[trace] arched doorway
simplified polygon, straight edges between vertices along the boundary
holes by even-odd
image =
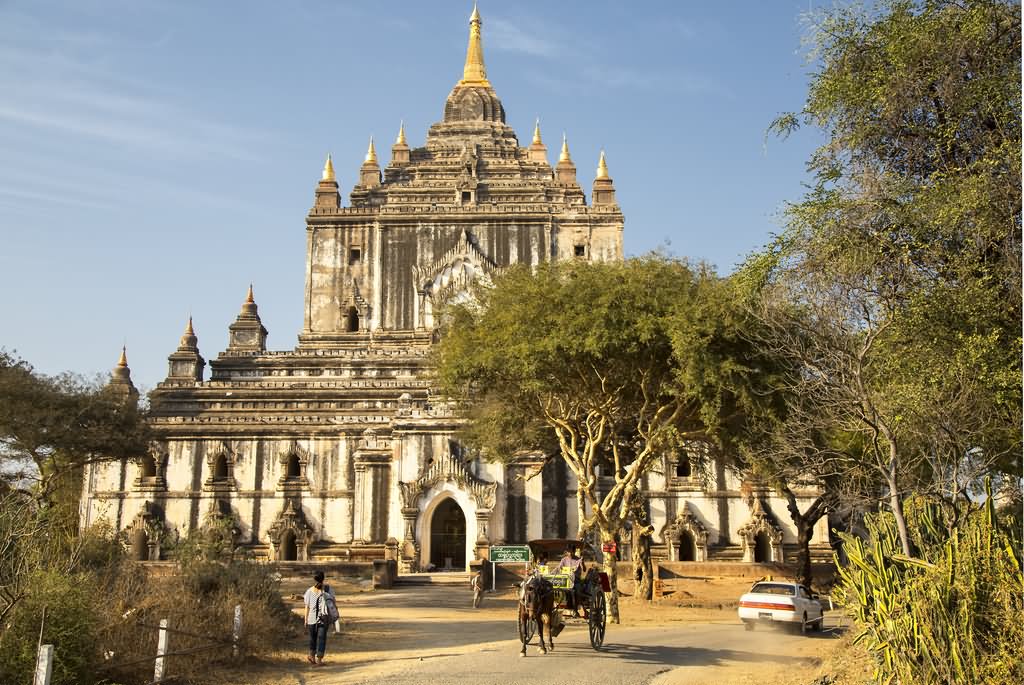
[[[359,315],[357,309],[354,307],[349,307],[346,316],[346,330],[349,332],[358,332],[359,328]]]
[[[679,548],[679,561],[696,561],[696,541],[692,533],[687,530],[683,530],[680,535]]]
[[[222,454],[217,457],[214,470],[214,479],[218,481],[225,481],[228,477],[228,470],[227,459],[225,455]]]
[[[149,559],[148,542],[148,536],[143,528],[139,527],[134,533],[132,538],[131,553],[131,558],[136,561],[146,561]]]
[[[283,561],[293,561],[297,560],[297,549],[295,535],[293,531],[289,530],[283,534],[281,541],[279,559]]]
[[[299,458],[296,454],[291,454],[288,460],[286,470],[286,479],[298,479],[301,474],[301,468]]]
[[[431,534],[430,563],[439,569],[447,569],[464,570],[466,563],[466,521],[465,516],[461,508],[454,499],[448,498],[438,505],[431,519]]]
[[[763,531],[756,533],[754,544],[754,563],[767,563],[772,561],[771,544],[767,534]]]

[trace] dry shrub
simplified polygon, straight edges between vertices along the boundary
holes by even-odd
[[[109,596],[116,599],[109,607],[112,621],[103,636],[103,642],[114,654],[104,671],[107,676],[123,682],[146,682],[153,674],[152,659],[137,665],[130,663],[156,655],[159,620],[168,619],[170,631],[167,670],[169,674],[197,683],[219,664],[230,662],[232,658],[232,629],[236,604],[242,606],[242,629],[239,644],[240,655],[259,655],[278,648],[291,615],[280,596],[278,580],[268,566],[248,561],[235,561],[223,564],[211,561],[202,561],[182,567],[177,575],[148,577],[137,568],[124,568],[113,580]]]

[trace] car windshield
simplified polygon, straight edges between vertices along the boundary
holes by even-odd
[[[770,594],[776,595],[791,596],[795,596],[795,586],[786,584],[766,583],[757,583],[750,590],[751,593]]]

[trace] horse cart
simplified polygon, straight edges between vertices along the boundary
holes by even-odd
[[[607,573],[596,567],[594,550],[586,543],[578,540],[555,538],[529,541],[530,555],[526,577],[520,587],[518,610],[518,629],[522,647],[521,654],[525,655],[526,647],[537,633],[541,653],[554,648],[552,638],[560,633],[565,625],[584,624],[588,625],[590,644],[596,650],[603,645],[606,626],[606,604],[605,593],[611,590]],[[566,559],[566,550],[576,553]],[[546,632],[548,640],[547,648],[543,639]]]

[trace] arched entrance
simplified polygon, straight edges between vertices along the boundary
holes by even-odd
[[[464,570],[466,565],[466,521],[465,516],[461,508],[454,499],[447,498],[437,506],[431,518],[430,529],[431,533],[430,562],[436,569],[447,569]]]
[[[680,535],[679,546],[679,561],[696,561],[696,541],[692,533],[687,530],[683,530]]]
[[[281,543],[280,560],[285,561],[293,561],[297,560],[297,546],[294,532],[290,530],[284,533],[282,537]]]
[[[772,561],[771,543],[766,532],[761,531],[756,534],[754,548],[754,563],[767,563]]]
[[[134,532],[132,539],[131,554],[132,559],[136,561],[146,561],[149,559],[148,536],[141,526]]]

